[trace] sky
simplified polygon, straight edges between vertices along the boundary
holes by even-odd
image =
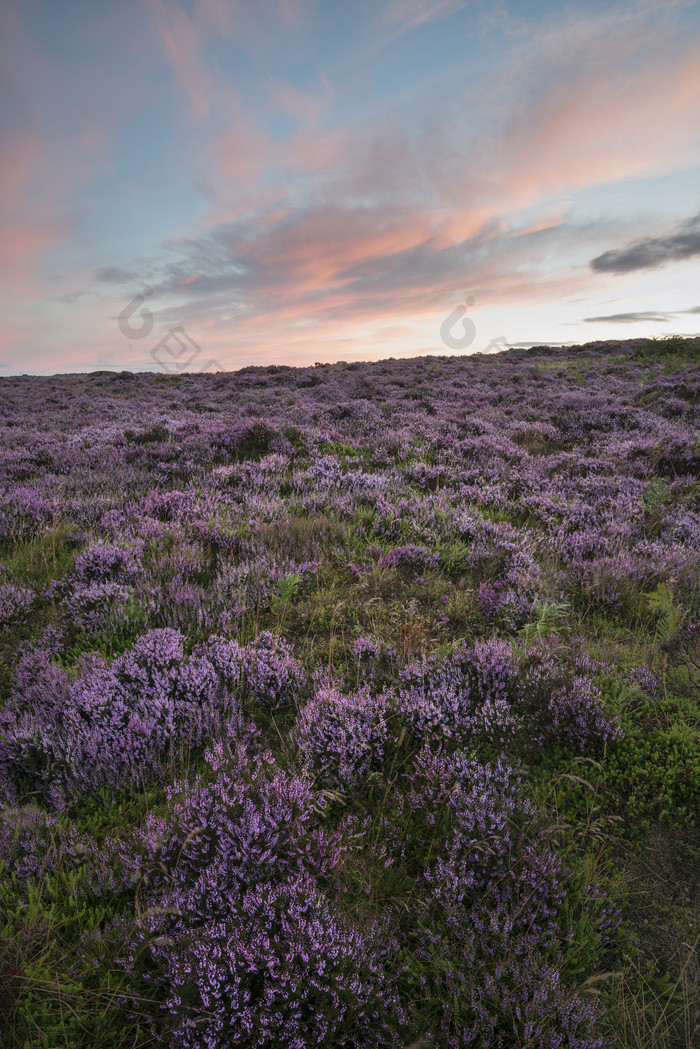
[[[0,375],[120,370],[186,371],[495,351],[510,346],[700,333],[700,2],[681,0],[550,2],[434,0],[0,0]]]

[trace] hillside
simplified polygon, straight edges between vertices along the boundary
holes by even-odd
[[[0,379],[0,1002],[1,1048],[88,1047],[484,1047],[691,1049],[700,1032],[700,338],[522,348],[490,356],[421,358],[296,368],[273,366],[216,374],[114,374]]]

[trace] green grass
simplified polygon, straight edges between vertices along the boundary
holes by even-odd
[[[47,585],[53,580],[65,576],[72,570],[78,544],[70,538],[71,528],[67,525],[59,524],[47,531],[0,544],[0,562],[13,574],[21,585],[32,585],[38,588]]]

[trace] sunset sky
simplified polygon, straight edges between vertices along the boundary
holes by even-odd
[[[505,344],[577,343],[600,339],[700,332],[700,3],[668,0],[584,3],[429,0],[0,0],[2,115],[0,162],[1,375],[118,369],[191,370],[482,351]],[[450,348],[441,337],[442,322],[461,305],[452,332],[464,347]]]

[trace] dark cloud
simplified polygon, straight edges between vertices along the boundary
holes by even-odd
[[[584,318],[584,322],[602,322],[625,323],[631,323],[643,321],[660,322],[668,322],[670,319],[669,315],[652,311],[642,311]]]
[[[679,312],[693,314],[700,314],[700,306],[696,306]]]
[[[574,346],[579,344],[577,342],[569,341],[560,341],[552,342],[544,340],[537,341],[530,340],[526,341],[512,342],[508,344],[510,348],[517,349],[527,349],[535,347],[553,347]]]
[[[131,272],[115,267],[105,267],[97,270],[94,278],[98,281],[108,283],[126,283],[134,281],[134,276]]]
[[[608,251],[593,259],[590,264],[592,269],[599,272],[626,273],[644,269],[655,268],[669,262],[687,259],[700,254],[700,214],[678,224],[674,231],[663,237],[638,239],[622,249]]]

